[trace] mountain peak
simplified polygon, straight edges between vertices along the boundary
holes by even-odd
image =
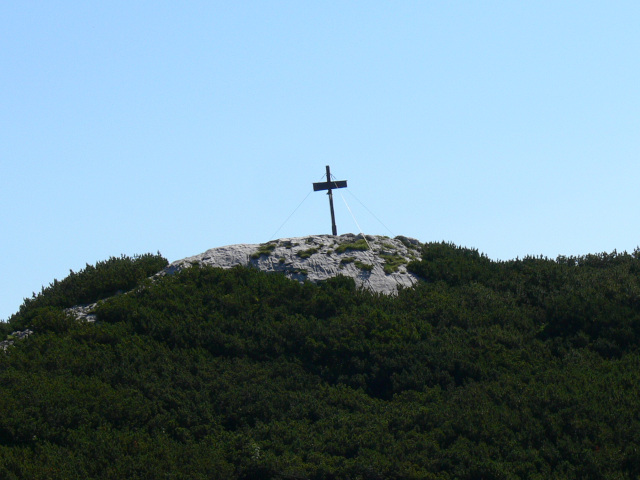
[[[422,244],[417,240],[402,236],[391,238],[385,236],[344,234],[339,236],[327,235],[313,235],[301,237],[279,239],[260,244],[241,244],[212,248],[203,253],[173,262],[163,270],[162,274],[171,274],[191,265],[196,264],[225,268],[231,268],[238,265],[254,267],[267,272],[281,272],[293,280],[317,282],[339,275],[353,277],[357,285],[376,292],[392,294],[397,292],[398,286],[409,287],[417,282],[418,277],[407,271],[406,265],[411,261],[420,259]]]

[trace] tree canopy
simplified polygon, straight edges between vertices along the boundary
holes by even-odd
[[[5,478],[87,478],[370,479],[637,478],[640,474],[640,353],[640,253],[616,253],[552,259],[533,257],[498,263],[473,250],[446,243],[429,243],[409,269],[425,280],[391,297],[358,289],[351,278],[337,277],[321,284],[297,283],[282,276],[239,267],[227,270],[194,266],[173,275],[146,279],[167,264],[159,255],[114,258],[54,283],[24,304],[5,329],[31,328],[35,333],[0,354],[0,477]],[[63,310],[75,303],[97,302],[95,323],[80,322]]]

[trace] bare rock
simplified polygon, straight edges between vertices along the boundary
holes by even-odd
[[[21,340],[26,338],[34,332],[29,329],[27,329],[23,331],[15,331],[10,334],[6,340],[0,342],[0,350],[5,351],[5,353],[10,346],[14,345],[15,341]]]
[[[74,316],[79,320],[84,321],[91,323],[95,322],[96,318],[96,315],[92,313],[97,304],[97,303],[82,305],[77,305],[64,310],[68,313]]]
[[[280,272],[295,280],[317,282],[339,275],[349,276],[355,279],[357,285],[379,293],[392,294],[397,292],[398,287],[409,287],[416,283],[418,278],[406,270],[407,263],[420,258],[422,245],[419,241],[406,237],[391,238],[379,236],[345,234],[340,236],[324,235],[280,239],[263,244],[242,244],[213,248],[201,254],[173,262],[163,270],[162,274],[171,274],[194,264],[208,265],[216,267],[229,268],[239,265],[252,266],[266,272]]]

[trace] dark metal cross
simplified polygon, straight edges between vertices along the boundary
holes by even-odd
[[[335,217],[333,203],[332,189],[343,188],[347,187],[347,180],[339,181],[332,181],[331,178],[330,167],[326,165],[326,170],[327,182],[313,183],[313,187],[314,191],[328,190],[328,192],[330,207],[332,223],[332,232],[334,236],[337,236],[337,228],[335,222]]]

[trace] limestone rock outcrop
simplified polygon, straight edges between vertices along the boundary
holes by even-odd
[[[7,352],[8,348],[14,345],[15,341],[22,340],[33,334],[33,330],[27,329],[23,331],[15,331],[10,334],[6,339],[0,342],[0,350]]]
[[[349,276],[355,279],[357,285],[378,292],[388,294],[396,293],[399,286],[410,287],[419,279],[407,270],[406,266],[408,262],[419,259],[421,254],[421,244],[417,240],[402,236],[394,238],[379,236],[346,234],[341,236],[323,235],[314,235],[303,237],[279,239],[262,244],[242,244],[213,248],[203,253],[174,262],[165,268],[161,274],[172,274],[193,264],[209,265],[214,267],[229,268],[239,265],[254,267],[266,272],[281,272],[293,280],[317,282],[339,275]]]

